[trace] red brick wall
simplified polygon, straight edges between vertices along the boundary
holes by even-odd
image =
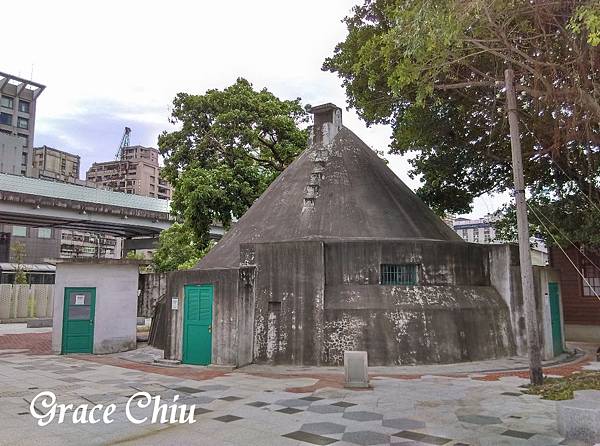
[[[600,325],[600,300],[592,296],[583,296],[582,278],[559,248],[553,247],[550,250],[550,264],[556,269],[560,271],[561,283],[561,293],[563,304],[564,318],[565,324],[594,325]],[[581,268],[582,262],[582,255],[577,248],[572,247],[564,250],[578,268]],[[594,260],[597,265],[599,263]]]

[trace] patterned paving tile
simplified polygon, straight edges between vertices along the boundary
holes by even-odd
[[[369,421],[374,421],[383,419],[383,415],[379,413],[364,411],[355,411],[353,412],[344,412],[343,418],[349,419],[355,421],[362,421],[360,422]]]
[[[309,396],[300,398],[299,399],[312,402],[317,401],[323,400],[324,398],[317,397],[313,396]]]
[[[347,402],[342,401],[331,404],[331,405],[336,406],[347,408],[349,407],[356,406],[356,405],[357,404],[348,402]]]
[[[240,417],[232,415],[223,415],[225,416],[221,416],[214,418],[214,420],[219,421],[226,423],[232,422],[235,421],[242,419],[242,417]]]
[[[205,392],[212,391],[218,391],[227,390],[231,388],[228,386],[221,385],[217,384],[213,385],[208,385],[198,386],[199,391],[207,391]]]
[[[424,428],[426,425],[423,421],[406,418],[395,418],[393,419],[385,419],[381,422],[383,426],[397,429],[402,430],[407,430]]]
[[[180,387],[170,389],[178,392],[181,392],[190,394],[203,392],[205,391],[198,388],[194,388],[185,386]]]
[[[522,431],[512,430],[507,430],[500,435],[502,435],[511,437],[516,438],[525,439],[529,439],[535,435],[535,433],[531,433]]]
[[[312,402],[300,399],[285,399],[287,400],[282,400],[276,401],[276,404],[279,405],[289,407],[306,407],[310,405],[311,403]]]
[[[378,432],[366,431],[356,431],[354,432],[347,432],[342,436],[342,440],[348,442],[356,444],[365,446],[370,445],[389,444],[390,440],[389,436]]]
[[[308,443],[316,445],[328,445],[336,442],[339,440],[332,438],[326,437],[319,435],[306,432],[299,431],[295,431],[281,436]]]
[[[300,431],[315,434],[330,434],[343,433],[345,430],[347,426],[339,424],[328,422],[319,422],[315,423],[306,423],[301,426]]]
[[[198,405],[199,404],[209,404],[215,400],[215,398],[209,397],[202,395],[198,396],[193,396],[187,397],[181,400],[183,402],[186,404],[194,404]]]
[[[341,413],[344,412],[345,408],[337,406],[327,405],[312,405],[306,410],[308,411],[323,414],[337,413]]]
[[[497,417],[486,416],[480,415],[459,415],[457,417],[459,421],[472,424],[485,425],[498,424],[502,424],[502,420]]]
[[[193,414],[200,415],[212,412],[214,411],[207,409],[200,407],[196,407]]]
[[[452,440],[447,438],[430,435],[412,431],[406,430],[392,435],[394,436],[429,444],[442,446],[452,441]]]
[[[232,396],[225,396],[227,397],[218,398],[221,400],[228,401],[230,402],[239,400],[243,399],[242,397]]]
[[[282,409],[276,410],[276,412],[287,414],[296,414],[300,412],[303,412],[303,410],[290,407],[287,407]]]
[[[248,406],[256,407],[260,408],[261,407],[268,406],[270,403],[259,401],[254,401],[256,402],[247,403]]]

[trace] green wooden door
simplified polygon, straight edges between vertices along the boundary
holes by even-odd
[[[93,353],[93,341],[96,289],[94,288],[65,288],[64,301],[62,343],[62,353]]]
[[[548,284],[550,304],[551,322],[552,329],[553,349],[554,355],[557,356],[563,352],[563,346],[561,324],[560,304],[559,295],[559,287],[557,283],[552,282]]]
[[[212,359],[212,319],[213,285],[189,285],[184,287],[184,308],[183,347],[183,356],[182,361],[189,364],[206,365],[210,364]]]

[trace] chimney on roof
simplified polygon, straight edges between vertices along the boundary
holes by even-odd
[[[333,103],[328,103],[310,108],[309,112],[313,114],[313,124],[310,141],[311,145],[325,145],[330,144],[338,132],[342,127],[342,110]]]

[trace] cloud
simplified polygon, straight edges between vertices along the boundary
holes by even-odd
[[[360,0],[306,0],[299,2],[272,0],[206,2],[145,0],[90,0],[85,2],[30,0],[27,7],[36,13],[27,15],[27,28],[34,32],[23,32],[23,23],[15,19],[2,21],[3,34],[18,37],[18,44],[3,46],[0,70],[33,79],[47,86],[37,103],[35,145],[45,144],[80,154],[85,168],[95,161],[109,160],[114,157],[125,125],[133,128],[132,143],[155,146],[158,134],[171,127],[168,121],[170,104],[177,92],[202,93],[208,89],[227,87],[241,76],[283,98],[301,97],[307,103],[333,102],[345,108],[345,94],[339,79],[334,74],[321,71],[323,61],[346,35],[346,27],[341,21]],[[382,126],[366,127],[353,112],[345,112],[345,123],[372,147],[388,152],[390,129]],[[416,188],[419,182],[408,179],[406,158],[390,157],[390,167],[411,187]]]
[[[94,101],[93,108],[90,103],[83,103],[76,113],[71,113],[60,116],[49,117],[40,122],[36,127],[35,146],[46,145],[80,155],[82,163],[80,176],[85,177],[85,172],[93,162],[107,161],[114,159],[121,141],[125,126],[131,127],[132,131],[130,138],[132,145],[157,146],[157,137],[164,130],[170,129],[171,125],[167,122],[168,112],[159,110],[130,108],[122,104],[109,101]]]

